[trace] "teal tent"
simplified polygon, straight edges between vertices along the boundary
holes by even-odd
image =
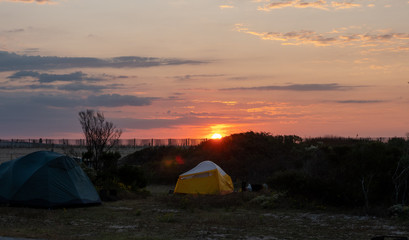
[[[51,208],[59,207],[78,206],[92,204],[100,204],[101,200],[95,188],[85,173],[77,163],[72,158],[58,153],[46,151],[38,151],[16,159],[4,163],[0,165],[0,203],[4,203],[14,205]]]

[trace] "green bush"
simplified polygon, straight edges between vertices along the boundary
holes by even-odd
[[[146,177],[142,169],[138,166],[124,165],[118,169],[118,173],[119,181],[126,185],[131,186],[132,190],[137,190],[137,189],[146,187],[147,183]]]
[[[389,214],[392,217],[397,217],[401,219],[405,220],[409,219],[409,206],[406,206],[399,204],[391,206],[388,210]]]
[[[297,195],[306,193],[309,191],[311,179],[304,173],[300,171],[296,170],[288,170],[286,171],[280,171],[275,173],[268,179],[267,183],[269,187],[275,190],[280,191],[285,191],[292,195]]]
[[[115,189],[117,189],[118,176],[117,163],[119,159],[122,156],[117,152],[105,152],[101,155],[100,160],[103,164],[101,170],[97,171],[97,175],[96,179],[95,184],[96,185],[102,189],[110,190]]]
[[[272,193],[269,195],[260,195],[250,200],[250,203],[252,203],[267,209],[276,208],[279,200],[281,200],[286,195],[283,193]]]
[[[82,169],[87,175],[91,182],[95,184],[97,176],[97,172],[92,168],[88,167],[85,163],[82,162],[80,165]]]
[[[337,192],[338,187],[334,183],[328,182],[324,182],[323,180],[316,177],[313,177],[299,170],[288,170],[274,173],[269,179],[267,183],[271,189],[281,192],[286,192],[289,197],[293,197],[325,203],[332,204],[337,204],[339,200]]]

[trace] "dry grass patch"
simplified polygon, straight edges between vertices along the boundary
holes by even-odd
[[[313,239],[317,240],[326,239],[346,239],[365,240],[377,235],[409,235],[409,231],[405,223],[392,220],[365,216],[355,216],[330,213],[323,211],[313,210],[266,209],[249,202],[257,196],[253,193],[243,194],[239,193],[222,196],[204,196],[174,195],[162,194],[158,192],[145,198],[113,202],[106,202],[99,206],[84,208],[57,209],[53,210],[25,208],[0,207],[0,232],[2,236],[61,240],[72,239],[207,239]]]

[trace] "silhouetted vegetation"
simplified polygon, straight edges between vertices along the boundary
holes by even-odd
[[[265,133],[246,132],[225,137],[219,140],[208,140],[195,147],[167,147],[147,148],[130,155],[121,160],[121,164],[135,165],[140,166],[146,174],[150,183],[159,183],[174,184],[180,174],[190,169],[205,160],[211,160],[223,168],[238,185],[243,181],[253,183],[267,183],[272,190],[284,192],[291,197],[337,206],[370,208],[374,206],[388,207],[395,204],[409,204],[409,141],[402,138],[393,138],[385,142],[367,139],[336,138],[332,137],[326,138],[303,139],[297,136],[275,136]]]
[[[131,191],[135,192],[146,186],[145,174],[137,167],[131,166],[124,166],[118,169],[118,161],[121,156],[119,152],[112,150],[117,144],[123,130],[117,128],[112,122],[106,121],[103,112],[88,110],[79,112],[79,120],[85,137],[87,150],[82,155],[84,163],[83,166],[92,181],[99,191],[100,195],[103,200],[113,200],[117,199],[118,192],[127,192]]]
[[[99,192],[100,196],[103,201],[110,201],[125,198],[133,198],[138,195],[143,196],[147,194],[143,189],[148,184],[144,173],[139,166],[127,166],[129,165],[118,166],[118,161],[121,156],[119,152],[105,152],[100,156],[101,168],[97,171],[91,167],[81,164],[84,170]]]
[[[118,168],[118,173],[119,181],[126,185],[131,187],[131,190],[137,191],[138,189],[146,187],[147,183],[146,179],[145,174],[140,167],[136,166],[131,166],[125,165]]]
[[[96,171],[100,171],[104,166],[104,161],[107,159],[103,159],[103,155],[110,151],[117,143],[122,133],[122,129],[117,129],[113,123],[105,120],[104,113],[96,111],[87,109],[88,110],[79,112],[79,120],[85,137],[87,152],[83,153],[83,158],[88,159],[92,166]]]

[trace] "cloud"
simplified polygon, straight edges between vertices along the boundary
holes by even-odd
[[[340,85],[336,83],[330,83],[328,84],[295,84],[283,86],[272,85],[268,86],[250,87],[225,88],[220,90],[226,91],[241,90],[247,91],[249,90],[260,91],[341,91],[348,90],[358,87],[356,86],[348,86]]]
[[[322,34],[312,31],[300,30],[302,31],[293,31],[284,33],[276,32],[260,32],[252,31],[240,24],[236,24],[236,31],[256,36],[263,40],[277,41],[282,43],[282,45],[303,45],[326,46],[349,46],[353,45],[361,47],[365,47],[367,46],[374,47],[393,43],[398,48],[403,45],[408,45],[409,33],[369,33],[361,34],[357,33],[345,34],[334,31],[330,33]]]
[[[136,129],[152,129],[159,128],[157,129],[168,128],[174,128],[182,126],[200,126],[207,125],[212,122],[219,122],[221,121],[225,123],[233,123],[239,119],[232,117],[227,118],[221,117],[208,117],[194,116],[194,114],[189,113],[186,115],[182,115],[179,117],[171,118],[167,118],[159,119],[161,118],[150,119],[146,119],[124,118],[116,119],[113,121],[123,128]]]
[[[331,3],[332,7],[336,8],[337,9],[344,9],[360,7],[362,6],[359,4],[354,3],[345,1],[343,2],[335,2],[335,1]]]
[[[359,4],[353,3],[350,1],[330,1],[330,3],[324,0],[307,1],[303,0],[288,0],[286,1],[271,1],[263,6],[258,7],[258,10],[263,11],[269,11],[277,9],[288,8],[311,8],[325,10],[336,9],[343,9],[361,7],[361,5]]]
[[[28,90],[45,89],[56,89],[56,87],[51,85],[42,85],[34,84],[30,84],[28,85],[10,86],[11,85],[1,86],[0,85],[0,90],[7,91],[24,90]]]
[[[33,56],[21,55],[4,51],[0,51],[0,71],[12,71],[35,70],[67,69],[70,68],[101,68],[105,67],[118,68],[134,68],[149,67],[167,65],[201,64],[206,62],[200,61],[169,58],[153,58],[133,56],[125,56],[105,59],[86,57],[68,57],[46,56]]]
[[[97,93],[95,92],[100,92],[104,90],[110,90],[123,86],[122,84],[118,84],[100,85],[95,85],[79,83],[73,83],[69,84],[61,85],[54,87],[59,90],[71,92],[82,91],[87,91]],[[39,86],[43,86],[45,85],[41,85]]]
[[[197,79],[210,78],[216,78],[225,76],[222,74],[200,74],[194,75],[186,74],[188,75],[179,76],[175,76],[174,78],[180,81],[197,80]]]
[[[96,95],[91,95],[84,98],[66,95],[57,95],[51,94],[49,95],[42,94],[38,95],[29,97],[30,103],[48,107],[68,108],[79,107],[111,107],[134,106],[144,106],[151,105],[153,100],[157,99],[159,98],[147,97],[140,97],[129,95],[110,94]]]
[[[5,31],[5,32],[10,33],[15,33],[24,32],[25,30],[21,28],[17,29],[13,29]]]
[[[67,74],[53,74],[41,73],[34,71],[19,71],[11,75],[6,78],[13,79],[19,79],[27,77],[31,77],[37,80],[41,83],[49,83],[58,81],[69,82],[90,81],[97,81],[102,79],[94,78],[90,78],[86,76],[88,75],[80,71],[75,72]]]
[[[230,9],[235,7],[232,5],[220,5],[219,8],[222,9]]]
[[[145,99],[133,96],[121,95],[117,96],[113,95],[107,95],[93,96],[101,100],[111,101],[111,103],[102,102],[92,103],[92,97],[87,97],[83,98],[70,95],[48,95],[42,94],[34,96],[29,96],[25,93],[8,93],[0,95],[0,112],[8,114],[2,114],[0,118],[0,130],[2,136],[23,137],[48,137],[52,135],[60,137],[70,133],[77,133],[81,131],[81,127],[78,121],[78,112],[89,107],[97,109],[106,105],[112,106],[114,101],[116,106],[144,106],[150,103],[154,98]],[[188,119],[173,120],[147,119],[134,119],[130,118],[124,121],[120,118],[112,120],[118,127],[126,127],[126,125],[122,126],[124,122],[136,129],[143,129],[160,128],[166,125],[178,125],[180,121],[187,123]]]
[[[259,7],[258,10],[266,11],[270,11],[270,10],[283,8],[287,7],[291,7],[294,6],[296,1],[282,1],[284,2],[280,2],[270,3],[262,7]]]
[[[327,9],[327,5],[325,1],[321,0],[319,0],[311,2],[306,2],[298,0],[293,0],[291,1],[272,2],[262,7],[259,7],[258,10],[267,11],[271,11],[269,10],[284,8],[288,7],[303,8],[314,8]]]
[[[37,53],[41,50],[38,48],[26,48],[25,50],[24,48],[22,52],[26,54],[32,54]]]
[[[77,119],[78,113],[76,109],[72,108],[52,108],[32,103],[29,98],[19,98],[14,100],[9,97],[5,98],[0,97],[0,112],[4,113],[7,112],[7,114],[3,114],[0,118],[0,131],[3,136],[21,137],[25,138],[30,137],[40,137],[49,136],[53,134],[60,135],[65,135],[64,132],[77,132],[81,129],[79,124]],[[1,102],[8,102],[8,104],[2,105]]]
[[[0,0],[0,2],[3,1],[14,2],[29,3],[45,4],[55,4],[55,2],[51,0]]]
[[[245,81],[249,79],[249,77],[242,76],[238,76],[236,77],[232,77],[228,78],[229,80],[240,81]]]
[[[379,70],[386,71],[391,69],[391,66],[389,65],[370,65],[369,68],[373,70]]]
[[[90,96],[88,97],[87,102],[90,106],[101,106],[110,107],[131,106],[143,106],[150,105],[152,104],[152,100],[158,99],[159,98],[143,97],[139,97],[130,95],[108,94],[103,94],[105,95]]]
[[[38,81],[41,83],[48,83],[58,81],[62,81],[66,82],[66,81],[70,82],[75,81],[95,81],[99,79],[85,77],[88,75],[79,71],[77,72],[72,73],[68,74],[40,74],[38,78]]]
[[[6,108],[11,107],[19,107],[28,105],[33,106],[41,106],[46,108],[51,107],[63,108],[92,107],[111,107],[134,106],[146,106],[151,105],[153,101],[161,99],[156,97],[140,97],[131,95],[109,94],[96,95],[92,94],[88,96],[77,94],[48,94],[44,93],[40,94],[35,93],[31,94],[27,94],[26,92],[21,92],[19,93],[3,93],[0,97],[0,105]]]
[[[97,85],[95,85],[79,83],[69,83],[71,84],[57,85],[34,84],[23,85],[13,86],[8,85],[4,86],[0,86],[0,90],[6,91],[27,90],[58,90],[68,92],[86,91],[96,93],[102,92],[104,90],[111,90],[116,89],[123,86],[122,84]]]
[[[85,102],[84,99],[63,95],[49,95],[42,94],[38,95],[29,97],[29,99],[30,105],[34,105],[48,107],[68,108],[72,108],[80,106],[83,106],[84,102]]]
[[[128,118],[126,119],[116,119],[115,122],[116,123],[123,128],[136,129],[146,129],[165,128],[170,128],[180,124],[178,124],[178,119],[138,119]]]
[[[377,100],[343,100],[341,101],[336,101],[336,103],[347,104],[366,104],[381,103],[385,101]]]
[[[14,74],[7,77],[7,78],[12,79],[19,79],[27,77],[39,78],[40,73],[31,71],[21,71],[14,73]]]
[[[45,89],[65,91],[70,92],[83,91],[87,91],[96,93],[105,90],[110,90],[119,88],[123,86],[123,84],[103,84],[97,85],[88,83],[101,82],[110,79],[114,79],[118,77],[105,74],[97,77],[90,77],[86,74],[80,71],[64,74],[54,74],[42,73],[35,71],[19,71],[7,77],[10,81],[3,84],[0,83],[0,90],[10,91],[21,90],[36,90]],[[23,81],[17,81],[22,79],[25,80],[29,79],[29,84],[27,84]],[[119,78],[124,78],[127,76],[119,76]],[[37,84],[33,84],[32,81],[38,82]],[[17,83],[13,86],[12,81]]]

